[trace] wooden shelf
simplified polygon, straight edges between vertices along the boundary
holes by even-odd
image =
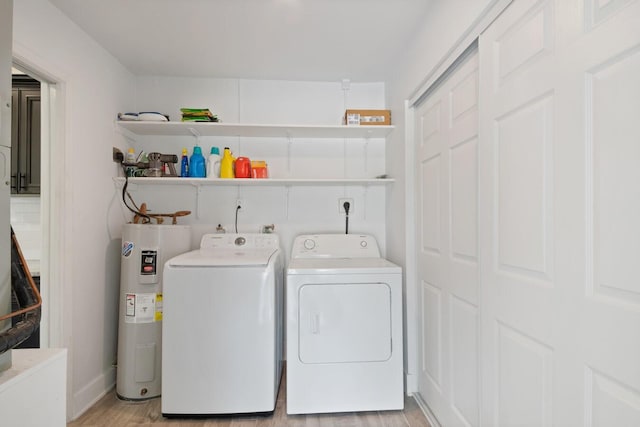
[[[391,178],[347,178],[343,179],[339,178],[335,179],[284,179],[280,178],[258,179],[217,179],[195,178],[164,177],[162,178],[139,177],[129,178],[129,184],[144,185],[180,185],[203,186],[292,186],[330,186],[353,185],[387,185],[393,183],[395,180]],[[121,187],[124,183],[125,177],[115,177],[114,182]]]
[[[353,126],[331,125],[297,125],[220,123],[190,122],[116,121],[117,125],[136,135],[193,136],[227,136],[260,137],[307,138],[384,138],[396,127],[392,126]]]

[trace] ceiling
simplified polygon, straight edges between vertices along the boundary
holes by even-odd
[[[411,38],[413,33],[424,21],[431,0],[49,0],[58,8],[136,75],[332,81],[347,79],[356,82],[385,81],[393,70],[394,59]]]

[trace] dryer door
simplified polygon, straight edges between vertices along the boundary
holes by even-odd
[[[384,283],[333,284],[308,284],[301,287],[299,293],[299,358],[302,363],[329,363],[372,362],[387,361],[391,356],[391,288]]]

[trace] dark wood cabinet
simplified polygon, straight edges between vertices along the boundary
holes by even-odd
[[[11,194],[40,194],[41,166],[41,106],[40,85],[38,81],[22,76],[14,76],[12,94],[12,113],[11,190]]]

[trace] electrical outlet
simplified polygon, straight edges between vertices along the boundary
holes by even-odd
[[[345,210],[344,205],[345,202],[349,202],[350,205],[349,210],[349,215],[352,215],[354,212],[354,202],[353,198],[339,198],[338,202],[339,204],[339,213],[344,214],[346,214]]]
[[[236,201],[236,209],[239,205],[240,209],[238,210],[242,211],[244,211],[246,210],[244,202],[244,200],[240,198],[237,198]]]

